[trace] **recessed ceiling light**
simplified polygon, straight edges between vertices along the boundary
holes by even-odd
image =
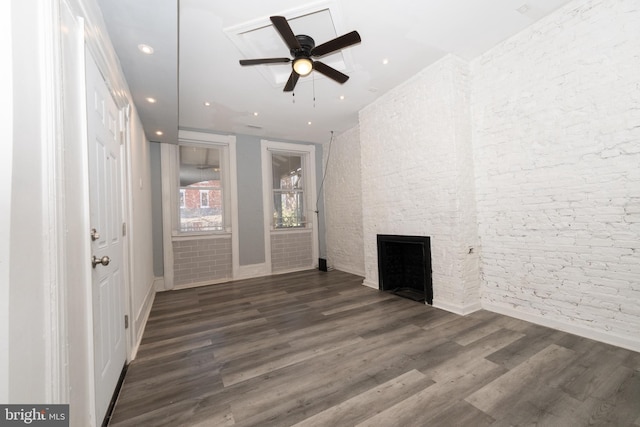
[[[205,101],[204,103],[203,101],[203,105],[207,107],[211,106],[211,103],[209,101]]]
[[[258,116],[260,114],[258,112],[254,112],[253,114],[254,116]]]
[[[339,98],[340,100],[344,100],[345,98],[344,94],[343,96],[342,94]]]
[[[389,62],[390,61],[386,58],[385,57],[382,61],[383,66],[384,65],[387,65]]]
[[[159,136],[162,136],[163,134],[163,132],[161,131],[156,131],[155,134]]]
[[[146,97],[148,98],[145,98],[147,102],[152,103],[152,104],[157,102],[157,100],[156,99],[151,97]]]
[[[153,54],[154,50],[151,46],[144,44],[139,44],[138,47],[138,49],[142,52],[146,54]]]
[[[308,125],[311,125],[313,123],[310,121],[308,121]]]

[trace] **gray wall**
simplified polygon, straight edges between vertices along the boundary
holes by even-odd
[[[264,230],[261,163],[261,141],[264,137],[245,135],[236,135],[237,171],[238,182],[239,262],[241,266],[264,263],[265,259],[264,246]],[[160,147],[158,143],[151,145],[151,170],[153,207],[154,273],[158,278],[164,274],[162,248],[163,237],[162,232]],[[325,231],[322,194],[318,191],[319,201],[319,253],[321,257],[326,257]],[[323,168],[322,144],[314,144],[316,148],[316,182],[318,190],[322,182]],[[310,145],[307,142],[280,140],[278,141]],[[313,210],[317,209],[314,202]]]
[[[150,143],[151,181],[152,213],[153,252],[153,272],[156,277],[162,277],[164,274],[163,251],[163,235],[162,212],[162,200],[161,183],[162,169],[161,171],[160,143],[154,143]]]
[[[244,135],[238,135],[236,141],[238,188],[238,209],[239,231],[239,265],[261,264],[265,262],[264,242],[264,227],[261,164],[261,146],[259,137]]]

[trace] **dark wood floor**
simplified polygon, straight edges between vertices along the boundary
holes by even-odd
[[[538,425],[543,426],[640,425],[640,354],[486,311],[463,317],[361,286],[362,278],[337,271],[328,272],[311,271],[157,294],[136,360],[130,365],[110,426],[144,426],[480,426]]]

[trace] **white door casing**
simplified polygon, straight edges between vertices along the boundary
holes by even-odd
[[[96,414],[96,424],[100,425],[105,415],[126,359],[126,343],[124,319],[124,289],[125,273],[123,269],[123,256],[122,161],[122,150],[119,114],[118,109],[91,54],[86,51],[87,119],[89,165],[90,220],[91,226],[95,231],[91,244],[92,254],[97,260],[105,260],[104,264],[98,262],[92,270],[92,296]]]

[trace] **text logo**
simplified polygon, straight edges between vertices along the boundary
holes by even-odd
[[[11,405],[0,405],[0,427],[19,426],[59,427],[69,427],[69,405],[19,405],[13,404]]]

